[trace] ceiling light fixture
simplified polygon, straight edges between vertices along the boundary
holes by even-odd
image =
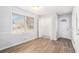
[[[38,10],[42,7],[38,6],[32,6],[32,9],[37,10]]]

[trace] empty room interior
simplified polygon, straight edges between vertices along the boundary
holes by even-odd
[[[79,53],[79,7],[77,6],[0,6],[0,53]]]

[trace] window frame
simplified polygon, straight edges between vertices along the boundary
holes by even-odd
[[[12,19],[11,17],[12,23],[12,27],[11,25],[12,29],[11,27],[12,31],[11,29],[12,33],[18,34],[27,32],[26,31],[26,26],[25,19],[26,21],[26,16],[23,15],[18,13],[12,12]],[[20,32],[16,33],[18,32],[15,33],[13,29],[13,21],[14,23],[13,18],[13,14],[21,16],[25,17],[24,18],[23,20],[25,25],[24,26],[24,32]]]

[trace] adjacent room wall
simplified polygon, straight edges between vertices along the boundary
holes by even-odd
[[[24,10],[17,7],[0,7],[0,50],[13,46],[19,44],[33,39],[37,37],[37,16],[29,12]],[[11,18],[12,12],[20,14],[27,16],[33,16],[35,18],[34,21],[34,30],[30,32],[26,33],[17,34],[13,34],[11,31],[12,27],[12,22]]]

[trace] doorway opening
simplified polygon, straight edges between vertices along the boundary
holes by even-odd
[[[57,38],[61,38],[72,39],[72,13],[66,13],[68,14],[57,15],[57,24],[58,22],[57,27]]]

